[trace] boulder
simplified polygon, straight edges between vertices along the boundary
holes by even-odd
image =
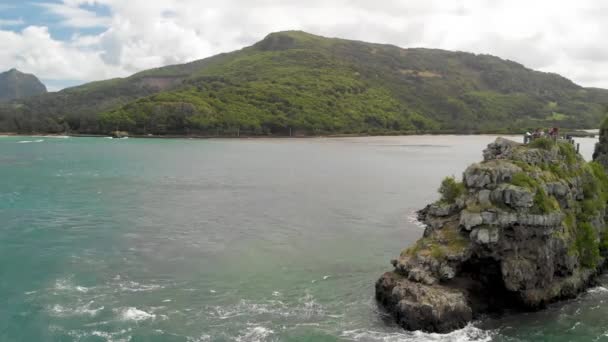
[[[386,272],[376,283],[376,297],[382,304],[396,319],[397,323],[408,330],[418,330],[443,333],[462,328],[473,319],[472,308],[468,305],[466,295],[462,292],[457,291],[441,286],[425,286],[419,283],[413,282],[393,272]]]

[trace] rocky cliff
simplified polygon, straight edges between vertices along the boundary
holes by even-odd
[[[599,135],[599,142],[595,144],[595,149],[593,155],[593,161],[594,161],[600,164],[608,171],[608,117],[602,123],[600,128]]]
[[[539,139],[526,146],[503,138],[499,138],[484,150],[482,162],[471,165],[464,171],[461,183],[449,177],[443,181],[439,190],[443,198],[419,211],[419,218],[427,227],[422,238],[392,261],[394,270],[384,274],[376,283],[376,298],[404,329],[446,332],[463,327],[480,314],[508,310],[532,310],[541,308],[549,302],[574,296],[587,287],[603,264],[608,245],[605,232],[606,204],[608,197],[608,177],[599,163],[586,163],[570,143]]]

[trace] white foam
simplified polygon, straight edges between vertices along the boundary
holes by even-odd
[[[587,290],[588,293],[601,293],[608,292],[608,288],[607,288],[603,286],[596,286],[598,287],[594,287]]]
[[[272,296],[276,297],[281,296],[281,293],[278,291],[273,291]]]
[[[129,307],[122,310],[120,315],[122,320],[129,321],[141,321],[151,319],[155,319],[156,315],[138,309],[134,307]]]
[[[88,292],[89,289],[87,287],[81,286],[76,286],[75,289],[80,292],[84,293]]]
[[[267,337],[274,333],[274,331],[268,328],[261,326],[255,326],[246,329],[240,336],[236,337],[236,341],[241,342],[260,342],[266,340]]]
[[[278,299],[267,300],[260,302],[253,302],[249,300],[242,299],[238,304],[225,306],[209,306],[206,311],[218,319],[223,320],[229,319],[240,316],[253,317],[257,315],[270,315],[273,317],[291,317],[302,320],[314,317],[325,317],[326,314],[325,309],[321,304],[317,303],[314,297],[307,293],[305,296],[300,298],[298,304],[294,305],[288,305],[284,302]]]
[[[469,323],[465,328],[447,334],[427,333],[421,331],[405,332],[381,332],[361,329],[345,331],[340,336],[354,341],[377,342],[441,342],[445,341],[456,342],[489,342],[497,332],[494,330],[482,330]]]
[[[426,225],[420,221],[418,219],[418,215],[417,211],[412,211],[414,212],[409,213],[407,217],[407,221],[410,223],[411,223],[420,228],[426,228]]]
[[[569,330],[569,331],[573,331],[574,330],[582,323],[580,322],[575,322],[575,323]]]
[[[325,313],[323,308],[320,304],[315,301],[314,297],[310,294],[306,294],[305,297],[301,298],[299,302],[303,303],[303,308],[301,312],[306,318],[309,318],[313,316],[317,316],[317,315],[321,316]]]
[[[78,285],[74,285],[70,280],[66,279],[57,279],[55,283],[54,289],[58,291],[68,291],[66,292],[74,291],[82,293],[87,293],[90,289],[90,288]]]
[[[170,299],[166,299],[161,302],[166,303],[173,301]]]
[[[95,302],[91,301],[85,305],[74,308],[71,308],[56,304],[51,307],[49,311],[55,316],[61,317],[70,316],[84,316],[84,315],[93,317],[97,315],[100,311],[104,309],[104,306],[96,308],[89,308]]]
[[[23,144],[26,143],[39,143],[45,141],[42,139],[38,139],[36,140],[23,140],[16,142],[19,143]]]
[[[329,279],[330,277],[330,275],[325,275],[325,277],[324,275],[322,279],[325,280]]]
[[[206,334],[204,334],[199,337],[189,337],[187,338],[187,342],[204,342],[211,341],[211,336]]]
[[[141,284],[137,282],[133,281],[128,281],[126,282],[121,282],[117,285],[121,291],[132,292],[144,292],[157,290],[163,288],[163,286],[156,284]]]

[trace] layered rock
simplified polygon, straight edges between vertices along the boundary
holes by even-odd
[[[528,145],[522,145],[500,137],[483,152],[484,160],[468,167],[463,174],[462,182],[444,181],[440,190],[444,195],[442,199],[419,211],[419,219],[427,225],[424,236],[392,262],[394,270],[383,275],[376,283],[376,296],[380,304],[392,314],[398,323],[406,329],[445,332],[460,328],[480,314],[508,309],[538,309],[552,301],[573,296],[586,287],[604,261],[605,231],[606,202],[608,198],[608,178],[599,164],[585,162],[568,142],[554,142],[542,139]]]

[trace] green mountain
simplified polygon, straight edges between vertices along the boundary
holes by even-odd
[[[37,77],[31,74],[26,74],[14,69],[8,71],[0,74],[0,101],[7,100],[24,98],[45,93],[47,92],[45,85],[40,82]]]
[[[122,130],[140,134],[233,134],[237,132],[252,134],[401,133],[439,130],[465,132],[511,131],[525,128],[554,125],[576,128],[597,127],[603,117],[608,97],[608,90],[582,87],[559,75],[531,70],[520,64],[493,56],[422,48],[404,49],[394,46],[322,37],[298,31],[273,33],[251,47],[186,64],[165,67],[142,72],[127,78],[97,82],[13,103],[0,108],[0,131],[72,131],[86,133],[105,133],[112,130]]]

